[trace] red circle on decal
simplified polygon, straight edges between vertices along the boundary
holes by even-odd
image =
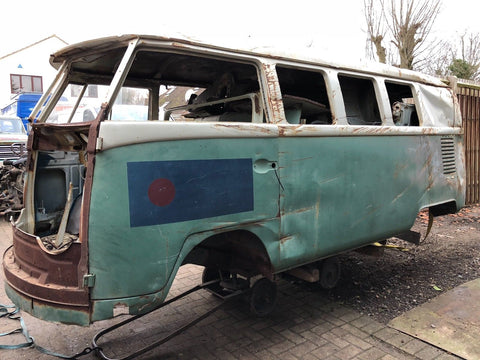
[[[165,178],[161,178],[153,181],[150,185],[148,189],[148,195],[149,199],[154,205],[159,206],[166,206],[172,202],[175,196],[175,187],[173,183],[169,180]]]

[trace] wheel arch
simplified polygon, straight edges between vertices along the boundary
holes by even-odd
[[[195,264],[207,267],[213,267],[239,274],[246,277],[251,277],[260,274],[270,279],[273,279],[274,269],[270,256],[265,245],[257,234],[249,230],[243,229],[236,229],[213,234],[205,237],[190,249],[182,261],[181,265],[189,263]]]

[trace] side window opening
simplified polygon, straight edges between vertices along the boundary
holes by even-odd
[[[158,54],[159,62],[163,61],[167,64],[164,70],[164,77],[168,80],[160,95],[159,103],[163,111],[163,119],[171,121],[214,121],[237,122],[254,122],[258,123],[265,122],[265,117],[262,104],[257,68],[253,65],[209,58],[170,54]],[[176,61],[167,60],[167,57],[176,57]]]
[[[131,121],[162,120],[175,121],[211,121],[252,122],[261,123],[266,121],[263,99],[260,92],[260,84],[257,67],[252,63],[195,55],[177,53],[142,51],[137,53],[134,61],[117,96],[113,101],[105,120],[120,121],[124,120]],[[83,68],[73,70],[68,84],[61,97],[52,108],[46,121],[50,123],[71,123],[92,121],[99,113],[101,103],[108,95],[108,85],[111,80],[108,76],[97,78],[84,73]],[[158,109],[149,108],[158,104]]]
[[[276,68],[281,90],[284,109],[287,122],[294,124],[332,124],[332,117],[331,110],[324,78],[320,72],[316,72],[289,68],[280,66]]]
[[[374,87],[372,80],[347,76],[343,75],[338,75],[338,77],[343,97],[348,124],[353,125],[381,125],[382,123]]]
[[[411,87],[407,85],[390,82],[385,82],[391,108],[393,121],[396,126],[419,126],[419,120]]]

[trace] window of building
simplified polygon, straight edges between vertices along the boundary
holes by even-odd
[[[43,92],[43,84],[42,77],[40,76],[26,75],[12,74],[10,75],[11,83],[11,94],[30,92],[37,92],[39,93]]]
[[[343,97],[348,124],[353,125],[381,125],[382,123],[374,87],[372,80],[363,78],[352,77],[343,75],[338,75],[340,85]]]
[[[282,94],[283,103],[286,119],[289,123],[296,124],[332,124],[332,117],[324,78],[322,73],[278,66],[276,68]]]
[[[386,87],[392,112],[393,121],[396,126],[419,126],[419,119],[417,113],[413,94],[411,86],[408,85],[390,82],[385,82]]]

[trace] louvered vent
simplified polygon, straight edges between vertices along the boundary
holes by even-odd
[[[442,137],[441,140],[442,159],[443,167],[443,173],[447,175],[448,174],[452,174],[456,172],[455,155],[455,146],[454,139],[450,137]]]

